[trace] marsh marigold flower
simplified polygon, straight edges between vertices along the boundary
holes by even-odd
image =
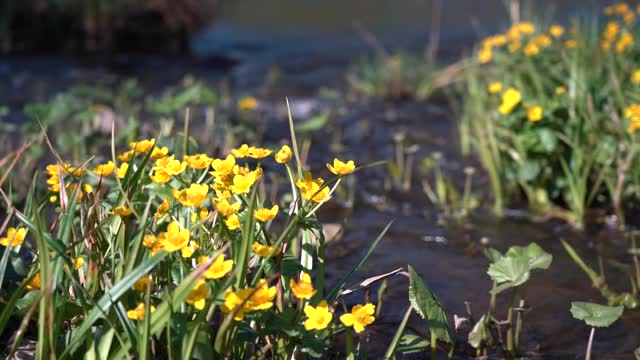
[[[30,291],[32,290],[39,289],[41,286],[41,279],[39,271],[33,278],[26,286],[26,290]]]
[[[360,333],[364,330],[367,325],[369,325],[375,321],[375,317],[373,315],[375,312],[375,305],[368,303],[364,305],[357,305],[352,308],[351,313],[347,313],[340,316],[340,320],[345,326],[349,327],[353,327],[356,333]]]
[[[561,37],[564,33],[564,28],[560,25],[556,24],[549,26],[549,32],[553,37],[557,38]]]
[[[129,310],[127,311],[127,315],[129,319],[134,320],[144,320],[145,316],[145,303],[141,302],[140,302],[135,309]],[[152,313],[155,311],[155,307],[152,305],[150,305],[149,308],[150,313]]]
[[[572,39],[568,39],[570,40],[565,41],[564,46],[568,49],[572,49],[577,47],[577,43],[576,40]]]
[[[276,295],[276,286],[270,286],[265,280],[261,280],[256,289],[247,301],[247,308],[251,311],[267,310],[273,306],[273,301]]]
[[[256,181],[256,173],[252,172],[247,173],[249,174],[243,175],[238,174],[233,177],[233,184],[228,188],[235,194],[245,194],[249,192],[251,187]]]
[[[199,247],[199,246],[196,242],[192,241],[190,241],[187,246],[184,247],[180,249],[181,253],[182,258],[190,258],[193,254]]]
[[[488,63],[492,60],[493,56],[492,49],[487,47],[484,47],[479,50],[477,57],[478,55],[478,61],[480,64],[484,64]]]
[[[197,170],[201,170],[209,167],[213,159],[209,157],[205,154],[195,154],[197,155],[193,155],[189,156],[189,155],[184,156],[184,160],[187,164],[190,167]]]
[[[631,78],[632,83],[636,84],[640,84],[640,69],[637,69],[633,71]]]
[[[157,148],[159,147],[154,147],[150,156],[150,158],[156,160],[166,157],[168,154],[168,149],[167,147]]]
[[[211,164],[214,171],[208,172],[212,175],[216,177],[223,177],[228,175],[232,173],[234,168],[236,164],[235,157],[232,155],[228,155],[224,160],[220,159],[214,159]]]
[[[154,286],[154,282],[152,277],[148,275],[144,275],[146,276],[143,276],[135,282],[133,286],[135,290],[136,290],[140,292],[146,292],[148,287],[149,288],[153,288]]]
[[[125,205],[121,206],[118,206],[113,209],[109,214],[117,216],[124,217],[131,215],[134,211],[132,209]]]
[[[265,208],[258,209],[254,211],[254,216],[258,221],[265,222],[270,221],[275,218],[279,210],[279,209],[278,205],[274,205],[271,209]]]
[[[229,230],[234,230],[239,228],[240,227],[240,223],[238,218],[236,214],[231,214],[225,221],[224,220],[225,224]]]
[[[209,186],[204,184],[191,184],[189,188],[181,190],[173,189],[172,194],[183,206],[188,207],[199,207],[206,198],[209,190]]]
[[[261,159],[266,157],[270,155],[273,151],[268,149],[252,147],[250,151],[249,152],[248,156],[255,159]]]
[[[527,112],[528,120],[534,122],[541,120],[543,116],[543,108],[540,106],[534,105],[536,106],[533,106],[529,107]]]
[[[219,279],[223,277],[231,271],[234,263],[231,259],[225,261],[225,254],[220,254],[214,261],[206,271],[204,275],[206,279]],[[201,256],[199,259],[199,263],[204,263],[209,259],[205,256]]]
[[[246,144],[242,144],[239,148],[233,149],[231,151],[234,156],[238,158],[241,158],[248,157],[252,151],[253,151],[254,147],[250,147]]]
[[[329,307],[326,301],[327,300],[323,300],[315,307],[308,305],[305,307],[304,312],[307,317],[307,319],[304,323],[305,330],[309,331],[314,330],[324,330],[331,322],[333,318],[333,314],[330,312]]]
[[[166,197],[158,207],[154,215],[154,218],[158,218],[163,216],[169,211],[170,205],[169,201]]]
[[[249,288],[238,291],[237,293],[232,291],[231,289],[228,289],[225,294],[225,298],[223,303],[221,306],[221,311],[224,313],[230,313],[236,311],[234,315],[234,320],[239,321],[243,320],[245,316],[245,311],[248,310],[245,300],[246,300],[253,290],[252,288]]]
[[[256,98],[254,97],[248,96],[250,97],[245,97],[237,101],[237,109],[241,111],[246,110],[253,110],[257,108],[258,102]]]
[[[537,55],[540,51],[539,45],[533,42],[529,42],[525,47],[523,51],[524,51],[524,54],[530,57]]]
[[[311,279],[310,275],[307,273],[303,273],[301,279],[296,282],[291,278],[289,284],[293,294],[296,298],[301,299],[310,299],[316,294],[317,290],[314,289]]]
[[[220,214],[225,217],[229,217],[231,215],[235,213],[239,210],[241,203],[237,202],[230,204],[227,199],[223,199],[214,203],[215,205],[216,211]]]
[[[207,299],[209,295],[209,290],[205,280],[199,280],[191,291],[187,297],[185,301],[190,304],[194,305],[197,310],[202,310],[204,307]]]
[[[252,244],[252,249],[255,254],[260,257],[266,257],[272,252],[273,248],[273,246],[264,245],[256,241]],[[273,256],[279,254],[280,250],[279,248],[274,252]]]
[[[0,238],[0,245],[8,247],[10,243],[12,248],[23,244],[26,233],[26,228],[19,228],[17,229],[13,227],[9,227],[5,237]]]
[[[134,151],[136,155],[145,154],[150,151],[155,144],[156,141],[155,138],[150,138],[152,139],[148,139],[142,140],[138,142],[131,142],[130,145],[130,149]]]
[[[129,166],[130,165],[126,162],[123,162],[118,168],[116,171],[116,173],[117,177],[121,179],[124,178],[128,170]]]
[[[287,145],[283,145],[279,151],[275,154],[275,158],[276,162],[281,163],[287,163],[292,157],[292,152],[289,146]]]
[[[132,160],[134,154],[133,150],[129,150],[117,156],[117,159],[121,161],[126,162],[131,161],[131,158]]]
[[[325,201],[329,200],[328,194],[330,190],[328,187],[322,187],[324,180],[320,178],[314,179],[309,171],[304,174],[304,179],[300,179],[296,180],[296,186],[300,189],[301,195],[303,198],[317,202]]]
[[[501,82],[491,82],[487,87],[488,92],[494,94],[492,93],[497,93],[501,91],[502,91],[503,85]]]
[[[513,88],[509,88],[503,93],[502,98],[502,102],[499,108],[499,112],[504,115],[511,113],[513,109],[521,100],[521,96],[520,92]]]
[[[333,162],[333,166],[327,162],[326,166],[333,174],[337,175],[342,176],[349,174],[353,172],[355,168],[355,164],[353,160],[350,160],[346,163],[345,163],[336,158]]]
[[[161,233],[158,237],[157,241],[162,247],[162,249],[168,252],[173,252],[179,250],[188,245],[190,238],[190,231],[187,229],[180,229],[180,225],[175,220],[168,225],[166,232]]]
[[[113,161],[108,161],[107,163],[98,165],[93,171],[96,175],[103,176],[107,176],[111,174],[114,171],[115,167]]]

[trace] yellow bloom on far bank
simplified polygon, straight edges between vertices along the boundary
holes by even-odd
[[[336,158],[333,162],[333,166],[327,162],[326,166],[333,174],[337,175],[342,176],[352,173],[355,169],[355,164],[353,160],[350,160],[346,163],[343,162]]]
[[[303,273],[301,279],[296,282],[291,278],[289,284],[293,294],[296,298],[301,299],[310,299],[316,294],[317,290],[314,289],[311,279],[310,275],[307,273]]]
[[[554,37],[556,38],[561,37],[564,33],[564,29],[561,25],[555,24],[553,25],[551,25],[549,29],[549,33]]]
[[[364,330],[367,325],[369,325],[375,321],[375,317],[373,315],[375,312],[375,305],[368,303],[364,305],[357,305],[352,308],[351,313],[347,313],[340,316],[340,320],[345,326],[349,327],[353,327],[356,333],[360,333]]]
[[[533,42],[529,42],[525,47],[523,50],[524,54],[530,57],[537,55],[540,51],[539,45]]]
[[[214,261],[206,271],[204,275],[206,279],[219,279],[223,277],[231,271],[234,263],[231,259],[225,261],[225,254],[220,254]],[[199,259],[199,263],[204,263],[209,259],[205,256],[201,256]]]
[[[209,290],[205,280],[199,280],[191,291],[187,297],[185,301],[190,304],[194,305],[197,310],[202,310],[204,307],[207,299],[209,295]]]
[[[96,175],[103,176],[107,176],[111,174],[114,171],[115,167],[114,163],[110,159],[107,163],[98,165],[93,171]]]
[[[314,330],[324,330],[331,322],[333,318],[333,314],[330,312],[329,307],[326,301],[327,300],[323,300],[315,307],[308,305],[305,307],[304,312],[308,319],[304,323],[305,330],[309,331]]]
[[[276,162],[281,163],[287,163],[292,157],[292,152],[289,146],[287,145],[283,145],[280,150],[274,155]]]
[[[567,88],[563,86],[559,86],[555,88],[555,94],[557,95],[561,95],[565,93],[566,93]]]
[[[166,232],[160,233],[157,239],[158,243],[162,246],[162,249],[168,252],[173,252],[179,250],[188,245],[190,238],[190,231],[187,229],[180,229],[180,225],[175,220],[168,225]]]
[[[127,311],[127,315],[129,319],[134,320],[144,320],[145,316],[145,303],[141,302],[140,302],[135,309],[129,310]],[[149,308],[150,313],[152,313],[155,311],[155,307],[152,305],[150,305]]]
[[[12,248],[23,244],[26,233],[26,229],[19,227],[20,228],[8,227],[5,237],[0,238],[0,245],[8,247],[10,243]]]
[[[258,221],[265,222],[270,221],[275,218],[279,210],[279,209],[278,205],[274,205],[271,209],[265,208],[258,209],[254,211],[254,216]]]
[[[570,40],[565,41],[564,46],[568,49],[572,49],[577,47],[577,41],[573,39],[568,39]]]
[[[189,188],[181,190],[173,189],[172,194],[183,206],[188,207],[199,207],[206,198],[209,190],[209,186],[204,184],[191,184]]]
[[[520,92],[513,88],[508,88],[502,95],[502,102],[499,108],[499,112],[504,115],[511,113],[513,109],[516,105],[520,103],[521,99],[521,95]]]
[[[253,110],[257,108],[258,104],[257,98],[250,96],[238,100],[237,105],[237,109],[241,111],[246,110]]]
[[[503,87],[503,84],[500,82],[491,82],[487,87],[488,92],[493,94],[502,91]]]
[[[527,111],[528,120],[534,122],[541,120],[543,116],[543,109],[541,106],[535,105],[534,106],[530,106]]]
[[[478,61],[480,64],[484,64],[488,63],[492,60],[493,56],[492,48],[484,47],[483,48],[479,50],[477,57],[478,57]]]

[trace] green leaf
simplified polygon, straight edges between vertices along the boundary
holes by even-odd
[[[518,169],[518,176],[521,180],[526,181],[530,181],[536,178],[540,171],[540,164],[534,160],[524,159],[519,168]]]
[[[528,258],[524,257],[515,257],[505,256],[489,266],[488,274],[492,279],[498,283],[508,282],[513,284],[510,286],[519,286],[526,282],[530,276]]]
[[[487,248],[484,250],[484,254],[491,262],[495,262],[499,260],[503,255],[497,250],[493,248]]]
[[[401,338],[398,346],[396,350],[400,353],[405,354],[420,352],[424,351],[429,348],[430,344],[430,340],[423,337],[411,334],[404,334]]]
[[[327,125],[329,118],[329,113],[321,113],[310,118],[304,121],[297,124],[296,129],[298,133],[303,133],[316,131],[321,129]]]
[[[524,257],[528,259],[529,269],[530,271],[535,272],[545,270],[550,266],[553,258],[552,255],[544,251],[540,246],[535,243],[531,243],[526,247],[517,246],[513,246],[507,251],[506,256],[514,257],[515,258],[520,257]]]
[[[484,343],[486,345],[491,344],[492,340],[491,334],[487,326],[486,315],[483,315],[474,326],[468,336],[468,343],[473,347],[477,349]]]
[[[593,327],[608,327],[622,315],[624,307],[622,306],[608,306],[584,302],[571,302],[571,312],[574,318],[582,320],[587,324]]]
[[[446,312],[443,306],[425,284],[424,282],[411,266],[409,266],[410,281],[409,294],[409,299],[413,308],[422,318],[427,320],[431,332],[438,339],[451,343],[451,339],[448,332],[448,325]]]

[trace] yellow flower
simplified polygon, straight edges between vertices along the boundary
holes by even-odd
[[[129,151],[123,153],[117,156],[118,160],[125,162],[131,161],[131,158],[132,160],[134,154],[133,150],[129,150]]]
[[[230,313],[238,308],[234,316],[234,320],[239,321],[243,320],[245,315],[246,303],[243,305],[246,299],[253,290],[252,288],[248,288],[239,291],[238,293],[233,292],[232,290],[228,289],[225,294],[225,298],[223,303],[221,306],[221,311],[224,313]]]
[[[194,169],[201,170],[206,168],[210,165],[213,160],[213,159],[209,157],[205,154],[195,154],[197,155],[188,156],[184,156],[184,160],[187,164],[190,167]]]
[[[153,279],[150,275],[147,275],[143,276],[135,282],[133,286],[135,290],[139,291],[140,292],[146,292],[148,287],[152,288],[154,287],[154,283]]]
[[[265,222],[270,221],[275,218],[277,214],[279,209],[278,205],[274,205],[271,209],[265,208],[258,209],[254,211],[254,216],[258,221]]]
[[[636,69],[632,74],[631,79],[632,83],[636,84],[640,84],[640,69]]]
[[[552,41],[550,37],[544,34],[542,34],[537,36],[531,41],[543,47],[547,47],[551,45]]]
[[[191,184],[189,188],[181,190],[173,189],[172,194],[183,206],[188,207],[199,207],[206,198],[208,193],[209,186],[207,185],[193,183],[195,184]]]
[[[310,275],[304,272],[301,279],[297,283],[291,278],[289,284],[293,294],[296,298],[301,299],[310,299],[316,294],[317,290],[315,290],[311,281]]]
[[[161,159],[167,156],[168,152],[168,148],[167,147],[157,148],[159,147],[154,147],[152,152],[150,156],[150,158],[156,160]]]
[[[223,199],[215,203],[215,207],[217,212],[223,216],[225,217],[229,217],[231,215],[235,213],[239,210],[241,204],[238,202],[231,204],[229,203],[227,199]]]
[[[111,174],[114,171],[115,167],[113,161],[109,161],[105,164],[101,164],[96,167],[93,171],[96,175],[103,176],[107,176]]]
[[[301,195],[303,198],[317,202],[325,201],[329,200],[328,194],[330,190],[327,186],[323,187],[322,186],[324,182],[321,178],[313,179],[310,172],[306,172],[304,175],[304,179],[300,179],[296,180],[296,186],[300,189]]]
[[[273,151],[268,149],[251,147],[248,156],[249,157],[256,159],[261,159],[266,157],[270,155]]]
[[[264,245],[256,241],[252,244],[252,249],[255,254],[260,257],[266,257],[272,252],[273,248],[273,246]],[[274,252],[273,256],[275,256],[279,254],[280,250],[279,248]]]
[[[525,55],[529,56],[530,57],[537,55],[540,51],[540,50],[539,46],[535,43],[533,42],[529,42],[525,47],[523,51],[524,51]]]
[[[632,134],[636,132],[640,127],[640,121],[632,121],[629,125],[627,129],[628,134]]]
[[[292,157],[292,152],[289,146],[285,145],[283,145],[281,149],[274,155],[276,162],[281,163],[287,163]]]
[[[149,176],[152,181],[156,183],[161,184],[168,182],[171,178],[171,176],[167,172],[162,169],[154,171],[154,174]]]
[[[84,259],[81,257],[79,257],[75,259],[71,259],[75,270],[79,270],[82,266],[84,263]]]
[[[241,111],[244,110],[253,110],[257,108],[258,102],[256,98],[254,97],[248,96],[250,97],[245,97],[237,101],[237,109]]]
[[[555,88],[555,94],[560,95],[566,93],[567,88],[563,86],[559,86]]]
[[[520,49],[522,45],[520,41],[518,40],[519,41],[514,41],[510,43],[508,47],[508,51],[511,53],[514,53]]]
[[[205,280],[199,280],[186,299],[186,303],[193,304],[196,309],[201,310],[205,307],[206,299],[209,295],[209,290],[206,284]]]
[[[30,282],[26,285],[26,289],[29,291],[36,289],[39,289],[41,286],[41,279],[39,271]]]
[[[240,227],[240,223],[238,218],[237,215],[233,214],[231,214],[225,221],[224,220],[225,224],[229,230],[234,230],[239,228]]]
[[[560,25],[556,24],[549,26],[549,32],[552,36],[556,38],[561,37],[564,33],[564,28]]]
[[[543,116],[543,108],[540,106],[536,105],[528,108],[527,114],[529,121],[535,122],[541,120]]]
[[[268,283],[263,280],[261,280],[256,289],[247,301],[246,306],[251,311],[256,311],[270,309],[273,305],[273,301],[276,295],[277,290],[275,286],[269,287]]]
[[[304,323],[305,330],[309,331],[314,330],[322,330],[326,328],[331,322],[333,318],[333,314],[329,310],[326,300],[322,300],[317,307],[315,307],[308,305],[305,307],[304,312],[307,317],[307,319]]]
[[[140,302],[135,309],[129,310],[127,311],[127,315],[129,319],[134,320],[144,320],[145,316],[145,303],[141,302]],[[150,313],[152,313],[155,311],[155,307],[152,305],[150,305],[149,308]]]
[[[235,157],[232,155],[228,155],[225,160],[219,159],[214,159],[211,164],[211,165],[214,170],[209,173],[216,177],[223,177],[232,173],[234,168],[236,164]]]
[[[509,88],[503,93],[502,98],[502,103],[499,108],[499,112],[504,115],[511,113],[514,107],[520,102],[521,98],[521,94],[517,90],[513,88]]]
[[[246,144],[242,144],[239,148],[230,150],[235,157],[240,158],[248,157],[251,153],[253,151],[254,147],[250,147]]]
[[[251,187],[256,181],[256,173],[252,172],[245,175],[235,175],[233,178],[233,184],[229,187],[231,191],[235,194],[245,194],[249,192]]]
[[[488,85],[487,89],[489,92],[490,93],[497,93],[501,91],[502,91],[503,85],[501,82],[493,82]]]
[[[157,239],[155,235],[151,234],[148,234],[143,237],[143,245],[148,248],[152,248],[156,246],[157,242]]]
[[[121,206],[117,206],[108,214],[112,215],[124,217],[131,215],[134,211],[132,209],[125,205]]]
[[[134,151],[136,156],[141,154],[145,154],[150,151],[155,144],[156,140],[153,138],[150,139],[142,140],[138,142],[131,142],[130,145],[130,149]]]
[[[225,260],[225,254],[220,254],[210,266],[206,271],[204,275],[208,279],[219,279],[223,277],[230,272],[233,266],[233,259]],[[206,256],[199,257],[199,263],[204,263],[208,260]]]
[[[618,53],[622,53],[626,51],[626,49],[634,43],[634,40],[632,35],[628,33],[626,33],[621,36],[616,45],[616,50]]]
[[[531,34],[535,32],[535,26],[530,22],[521,22],[515,25],[515,26],[520,33],[528,35]]]
[[[364,330],[366,326],[374,322],[375,318],[373,315],[375,312],[375,305],[368,303],[364,305],[357,305],[352,308],[351,313],[347,313],[340,316],[340,320],[345,326],[349,327],[353,327],[356,333],[360,333]]]
[[[9,227],[7,230],[6,237],[0,238],[0,245],[8,247],[11,242],[11,247],[19,246],[23,243],[26,235],[26,228],[19,228],[17,229],[13,227]]]
[[[190,241],[188,245],[180,249],[182,258],[190,258],[193,254],[199,247],[199,246],[196,242],[192,241]]]
[[[157,160],[151,170],[160,171],[164,171],[167,175],[171,176],[175,176],[180,174],[185,170],[187,166],[187,162],[182,162],[174,158],[175,155],[170,155],[172,156],[162,158]]]
[[[201,208],[200,209],[198,212],[198,216],[201,222],[202,221],[203,221],[208,217],[209,213],[208,209],[205,207]]]
[[[161,204],[158,207],[154,215],[154,218],[158,218],[166,214],[168,211],[170,207],[170,204],[168,199],[166,197]]]
[[[577,43],[576,40],[572,39],[568,39],[564,44],[565,48],[570,49],[576,48],[577,47]]]
[[[484,47],[478,51],[478,60],[480,64],[484,64],[489,63],[492,59],[493,56],[492,49],[487,47]]]
[[[130,165],[126,162],[123,162],[117,170],[116,173],[118,178],[120,178],[120,179],[124,178],[128,170],[129,166]]]
[[[329,170],[336,175],[343,176],[349,174],[354,171],[355,167],[355,164],[353,160],[350,160],[346,163],[343,162],[336,158],[333,162],[333,167],[331,164],[327,163],[326,165]]]
[[[175,220],[169,224],[167,228],[167,232],[161,233],[158,237],[158,241],[164,251],[173,252],[179,250],[188,245],[190,238],[190,231],[187,229],[180,230],[180,226]]]

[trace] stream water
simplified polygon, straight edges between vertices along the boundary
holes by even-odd
[[[268,128],[265,140],[274,143],[288,136],[282,105],[284,95],[290,96],[296,119],[318,111],[332,110],[333,103],[317,95],[321,87],[344,87],[344,69],[353,59],[373,51],[354,30],[354,20],[376,36],[383,45],[419,49],[428,41],[431,1],[405,0],[327,0],[320,2],[300,0],[238,0],[233,2],[223,2],[216,23],[194,37],[192,47],[196,56],[192,58],[165,58],[122,56],[105,59],[50,56],[0,58],[0,102],[9,105],[11,121],[23,121],[19,111],[26,102],[44,98],[74,83],[119,77],[138,77],[147,90],[176,82],[187,73],[211,83],[228,78],[235,93],[256,93],[269,68],[277,65],[283,74],[277,86],[261,99]],[[470,301],[474,315],[483,313],[488,305],[491,282],[487,273],[488,261],[475,250],[481,237],[488,237],[492,246],[504,251],[510,246],[536,242],[555,257],[550,269],[533,276],[526,289],[530,308],[525,314],[523,347],[532,357],[539,353],[543,358],[572,359],[583,356],[590,328],[571,317],[570,301],[604,302],[589,280],[566,254],[559,240],[566,239],[592,264],[596,264],[596,244],[602,248],[608,259],[630,262],[625,253],[628,246],[621,234],[600,225],[580,234],[559,222],[535,222],[513,210],[513,215],[499,219],[492,216],[487,208],[481,207],[464,224],[445,227],[440,224],[440,211],[428,203],[416,178],[412,191],[384,191],[385,168],[373,168],[356,174],[354,210],[333,208],[320,214],[327,223],[341,223],[347,217],[343,236],[329,247],[329,282],[335,282],[357,262],[367,246],[390,220],[396,220],[385,238],[355,278],[354,282],[410,264],[416,269],[452,315],[466,316],[465,301]],[[454,178],[463,178],[463,167],[476,163],[459,155],[455,122],[438,101],[392,103],[373,101],[352,106],[333,115],[332,126],[313,135],[311,163],[321,166],[326,159],[336,128],[342,133],[343,156],[362,164],[393,157],[394,144],[390,135],[398,131],[407,132],[407,142],[419,145],[418,159],[435,151],[443,152],[445,170]],[[495,32],[508,21],[502,0],[443,0],[441,24],[441,53],[445,59],[464,53],[478,36]],[[632,351],[640,345],[640,311],[626,311],[621,320],[610,327],[596,332],[594,347],[595,359],[633,358]],[[398,324],[408,305],[406,277],[390,277],[379,326],[372,327],[370,348],[374,355],[383,352],[396,327],[383,324]],[[535,10],[553,13],[559,21],[567,22],[568,14],[587,13],[606,2],[566,0],[562,1],[534,1]],[[614,288],[625,289],[629,287],[626,275],[622,271],[608,270],[607,279]],[[484,194],[485,206],[490,198],[486,180],[480,173],[474,182],[474,191]],[[424,322],[415,315],[409,325],[424,332]],[[505,309],[506,295],[498,296],[498,308]],[[362,293],[347,296],[347,301],[360,302]]]

